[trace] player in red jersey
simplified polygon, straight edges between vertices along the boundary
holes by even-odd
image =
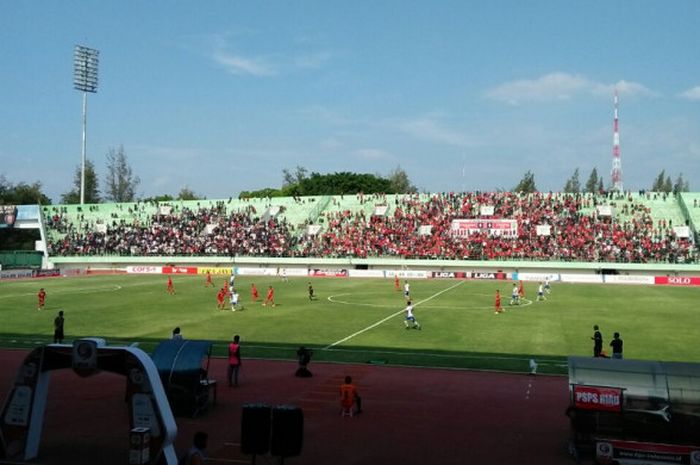
[[[398,275],[395,276],[394,285],[395,291],[399,291],[400,289],[400,284]]]
[[[41,310],[44,309],[45,303],[46,293],[44,289],[45,288],[40,288],[40,289],[37,295],[38,299],[38,305],[37,310]]]
[[[251,283],[251,298],[253,301],[257,301],[259,298],[258,290],[257,289],[254,283]]]
[[[205,287],[210,287],[208,286],[214,287],[214,284],[213,284],[211,275],[209,271],[207,271],[206,276],[206,280]]]
[[[220,310],[225,310],[224,305],[226,293],[223,288],[217,293],[217,308]]]
[[[498,314],[504,311],[504,310],[501,305],[501,299],[500,290],[496,290],[495,300],[495,304],[494,314]]]
[[[228,282],[229,281],[225,280],[223,288],[224,292],[225,295],[229,293],[229,289]]]
[[[275,307],[274,296],[274,290],[272,286],[270,284],[265,301],[262,306],[265,306],[269,303],[271,303],[272,307]]]
[[[169,275],[167,285],[167,292],[172,295],[176,294],[175,293],[172,279]]]
[[[518,294],[521,299],[525,297],[525,292],[524,288],[523,281],[520,281],[519,283]]]

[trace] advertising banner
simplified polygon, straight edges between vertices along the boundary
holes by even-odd
[[[425,279],[429,278],[432,274],[428,271],[414,270],[390,270],[386,272],[386,276],[391,278],[398,277],[401,279]]]
[[[34,275],[32,270],[4,270],[0,272],[0,279],[11,279],[26,278],[30,278]]]
[[[257,276],[274,276],[278,273],[276,268],[266,268],[244,267],[236,267],[236,274],[242,275]]]
[[[197,267],[197,274],[206,274],[208,273],[212,275],[231,275],[233,272],[233,267],[229,266],[230,267]]]
[[[675,445],[643,442],[603,439],[597,439],[596,444],[596,457],[597,463],[604,464],[635,465],[658,465],[671,464],[700,465],[700,447],[694,446]]]
[[[467,272],[457,271],[435,271],[431,273],[432,278],[451,279],[465,279],[467,275]]]
[[[551,234],[551,226],[549,225],[537,225],[536,228],[536,234],[539,236],[550,236]]]
[[[651,285],[655,284],[655,278],[652,276],[623,275],[604,275],[604,282],[612,284],[630,284],[647,285]]]
[[[659,285],[684,286],[700,286],[700,277],[678,276],[658,276],[654,278],[654,284]]]
[[[538,281],[542,282],[548,280],[551,282],[555,282],[560,280],[560,275],[556,273],[542,273],[522,272],[513,273],[513,281]]]
[[[161,268],[163,274],[197,274],[197,267],[172,266],[165,266]]]
[[[13,227],[17,216],[17,207],[14,205],[0,205],[0,228],[6,228]]]
[[[472,271],[466,273],[466,279],[472,279],[503,280],[507,279],[507,274],[503,272],[476,272]]]
[[[495,236],[517,237],[518,233],[517,220],[501,219],[490,219],[479,218],[475,219],[456,219],[452,221],[450,231],[453,236],[464,237],[477,233],[486,233]]]
[[[344,269],[320,269],[312,269],[308,271],[309,276],[318,277],[344,277],[342,278],[348,277],[348,270]]]
[[[352,269],[348,271],[349,277],[368,278],[384,278],[386,272],[383,270],[358,270]]]
[[[163,267],[157,266],[127,266],[126,269],[127,273],[148,274],[163,274]]]
[[[573,396],[574,406],[579,409],[613,412],[621,412],[622,406],[622,389],[617,388],[577,385],[573,385]]]
[[[687,226],[675,226],[674,225],[673,230],[677,237],[682,238],[687,238],[691,237],[690,228]]]
[[[603,276],[595,274],[563,274],[563,273],[559,275],[562,282],[583,283],[603,283]]]

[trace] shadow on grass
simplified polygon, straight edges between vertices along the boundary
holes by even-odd
[[[312,362],[348,363],[433,368],[483,370],[524,373],[530,373],[530,360],[534,359],[537,364],[537,373],[563,375],[568,374],[567,357],[558,355],[544,355],[458,351],[409,349],[385,347],[374,347],[347,345],[330,348],[308,345],[302,343],[277,343],[242,340],[243,358],[254,358],[297,361],[296,351],[302,344],[314,351]],[[0,347],[7,349],[28,349],[54,342],[46,335],[0,333]],[[133,344],[150,354],[162,339],[150,338],[119,338],[107,336],[92,335],[88,337],[103,337],[110,346],[128,346]],[[210,340],[213,344],[212,356],[227,357],[228,340]],[[81,336],[70,335],[63,343],[70,343]]]

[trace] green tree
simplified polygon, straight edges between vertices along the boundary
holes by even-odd
[[[650,190],[653,192],[663,192],[664,188],[665,179],[666,177],[665,170],[664,168],[654,180]]]
[[[683,175],[684,174],[680,173],[677,178],[676,181],[673,186],[673,192],[676,193],[685,192],[689,192],[689,185],[688,181],[683,179]]]
[[[166,202],[174,200],[173,196],[169,194],[163,194],[159,195],[141,199],[144,202]]]
[[[574,172],[572,176],[566,182],[564,188],[564,192],[569,193],[578,193],[581,189],[579,175],[579,168],[577,167]]]
[[[598,173],[596,168],[594,167],[592,170],[590,175],[585,185],[585,192],[592,193],[596,193],[597,191],[598,179]]]
[[[405,170],[402,169],[399,164],[393,171],[389,173],[388,179],[390,184],[390,192],[395,194],[412,193],[416,193],[417,189],[415,185],[412,184]]]
[[[20,183],[15,185],[7,181],[3,175],[0,175],[0,204],[12,204],[19,205],[30,204],[51,205],[51,199],[42,192],[42,187],[41,182],[37,181],[32,184]]]
[[[109,148],[106,156],[107,160],[107,174],[105,180],[105,199],[115,202],[133,202],[135,198],[135,192],[140,182],[140,178],[134,175],[131,167],[128,162],[123,146],[120,145],[118,149]]]
[[[307,178],[308,170],[304,167],[297,165],[294,174],[289,169],[285,168],[283,170],[283,188],[294,185],[300,184],[303,180]]]
[[[190,189],[190,188],[186,186],[181,189],[179,193],[178,192],[177,200],[201,200],[205,198],[200,196]]]
[[[513,192],[528,193],[532,193],[537,192],[537,188],[535,183],[534,174],[529,169],[520,181],[512,190]]]
[[[101,199],[99,194],[98,179],[95,171],[93,162],[88,159],[85,165],[85,203],[91,204],[96,203],[100,203]],[[61,199],[61,204],[80,204],[80,198],[81,174],[81,168],[79,164],[76,168],[73,182],[74,188],[66,193],[62,194]]]
[[[601,193],[605,191],[604,186],[604,182],[602,176],[599,178],[598,187],[598,192]]]
[[[663,192],[667,193],[671,193],[673,189],[673,183],[670,176],[671,175],[667,176],[663,184]]]

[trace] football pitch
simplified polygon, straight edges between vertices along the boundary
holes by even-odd
[[[243,357],[294,359],[297,348],[302,345],[314,349],[313,361],[323,361],[482,369],[527,372],[531,357],[538,361],[538,373],[566,373],[567,355],[592,355],[592,325],[600,325],[606,351],[614,331],[622,333],[624,358],[700,362],[700,318],[697,306],[697,289],[678,287],[552,283],[552,292],[543,303],[536,301],[537,283],[525,283],[525,298],[520,306],[508,307],[512,283],[505,281],[411,280],[411,296],[422,330],[404,329],[404,292],[394,290],[394,280],[323,278],[236,277],[242,308],[232,313],[227,298],[225,310],[217,310],[216,294],[227,277],[214,277],[215,287],[206,287],[204,276],[173,276],[175,295],[166,293],[166,275],[100,275],[84,277],[0,282],[0,348],[32,347],[52,341],[53,320],[60,309],[65,312],[66,343],[80,337],[103,337],[111,344],[135,344],[149,352],[161,340],[169,338],[174,327],[179,326],[185,338],[212,340],[215,355],[225,355],[227,343],[235,333],[241,336]],[[495,289],[500,289],[505,312],[496,316],[493,311]],[[261,305],[269,285],[274,286],[276,307]],[[46,308],[38,312],[36,294],[41,286],[47,291]],[[251,283],[255,283],[261,297],[256,303],[251,300]],[[310,281],[317,299],[310,301],[307,290]]]

